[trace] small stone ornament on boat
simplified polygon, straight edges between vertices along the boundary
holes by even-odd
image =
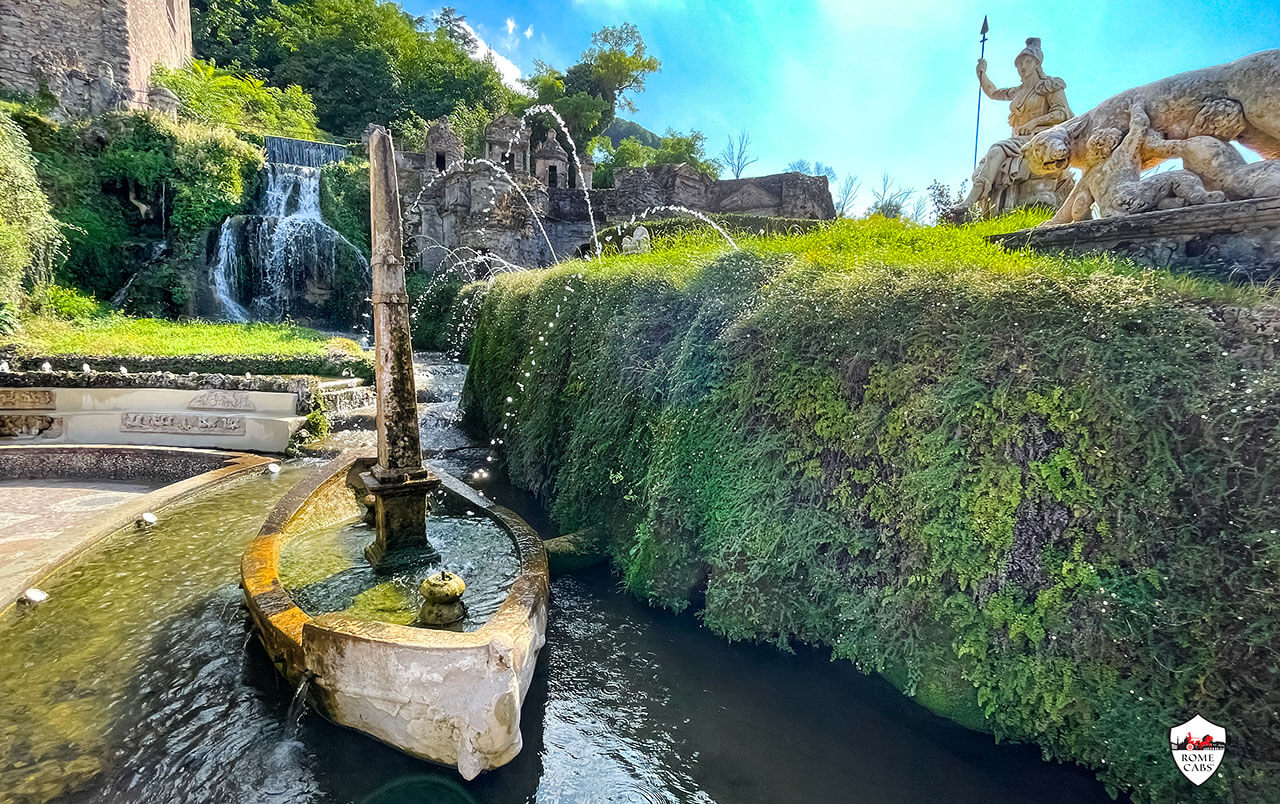
[[[461,599],[466,589],[465,581],[458,575],[443,570],[430,576],[423,581],[419,590],[424,600],[420,610],[418,619],[420,624],[428,626],[446,626],[457,622],[466,616],[466,608]]]

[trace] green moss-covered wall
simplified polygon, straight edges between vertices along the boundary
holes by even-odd
[[[1112,790],[1129,789],[1137,801],[1279,801],[1280,621],[1280,371],[1275,358],[1280,332],[1248,310],[1271,302],[1250,292],[1139,271],[1107,260],[1071,261],[1004,252],[983,242],[978,232],[873,220],[832,226],[797,237],[751,240],[735,255],[711,241],[690,241],[648,254],[499,277],[485,296],[474,334],[464,404],[469,423],[503,446],[511,479],[541,497],[564,532],[599,526],[629,589],[665,607],[702,604],[705,624],[730,638],[820,644],[866,671],[878,671],[934,710],[1003,738],[1038,742],[1048,756],[1087,764]],[[1168,729],[1197,713],[1227,728],[1231,743],[1221,770],[1201,788],[1191,787],[1169,759]]]

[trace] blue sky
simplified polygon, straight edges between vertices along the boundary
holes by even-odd
[[[1280,2],[1273,0],[1231,2],[1044,0],[981,3],[949,0],[891,0],[869,3],[834,0],[528,0],[456,0],[455,6],[494,50],[527,73],[538,59],[562,68],[575,62],[596,28],[633,21],[664,67],[634,99],[639,111],[629,117],[656,131],[698,129],[708,136],[710,153],[719,152],[728,134],[747,129],[759,160],[748,174],[776,173],[797,157],[821,161],[863,180],[859,206],[870,201],[870,188],[886,171],[900,184],[922,188],[935,178],[955,186],[971,172],[977,95],[978,31],[985,13],[992,25],[986,51],[991,77],[1000,87],[1017,83],[1012,61],[1028,36],[1042,37],[1046,72],[1066,79],[1068,100],[1078,114],[1114,93],[1173,73],[1226,61],[1257,50],[1280,47]],[[984,145],[1008,135],[1007,105],[983,99],[980,134]],[[441,4],[404,0],[406,11],[430,15]]]

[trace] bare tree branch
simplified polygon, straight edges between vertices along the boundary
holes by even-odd
[[[729,136],[725,147],[719,155],[721,161],[732,174],[735,179],[741,178],[742,174],[748,166],[758,161],[759,159],[749,154],[750,140],[748,132],[744,129],[739,132],[736,138]]]

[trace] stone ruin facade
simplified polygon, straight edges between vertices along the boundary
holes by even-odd
[[[783,217],[828,220],[837,217],[826,177],[808,175],[794,172],[747,178],[722,180],[712,179],[686,164],[620,169],[615,173],[615,189],[598,191],[612,217],[626,217],[656,206],[680,206],[704,213],[727,213],[771,217]]]
[[[150,74],[156,63],[179,68],[193,58],[189,0],[4,0],[0,23],[0,88],[31,95],[47,90],[59,103],[53,115],[66,119],[122,108],[154,108],[169,113],[176,99],[166,89],[150,87]]]
[[[482,276],[515,268],[543,267],[563,259],[592,253],[593,219],[597,230],[659,207],[680,206],[704,214],[725,213],[827,220],[837,217],[826,177],[793,173],[729,180],[713,180],[685,163],[616,170],[614,188],[588,190],[595,166],[586,154],[579,163],[553,135],[535,145],[519,120],[507,114],[494,120],[484,133],[484,158],[466,161],[462,141],[444,119],[427,127],[423,153],[397,152],[397,164],[404,209],[407,259],[432,276],[444,266],[466,263],[475,266],[470,276]]]

